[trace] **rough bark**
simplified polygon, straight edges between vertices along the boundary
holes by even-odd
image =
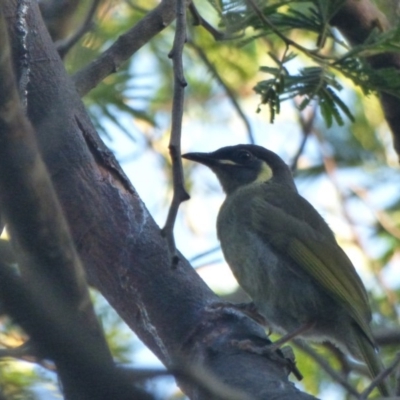
[[[20,37],[17,27],[16,0],[5,0],[3,4],[13,47],[15,69],[18,75],[28,72],[29,80],[27,95],[28,115],[36,131],[39,146],[71,229],[76,246],[85,266],[89,281],[101,291],[125,321],[163,362],[167,366],[181,363],[182,359],[200,363],[205,366],[224,382],[247,393],[256,399],[274,398],[287,399],[311,399],[312,397],[298,391],[287,379],[287,368],[278,355],[276,360],[245,352],[232,345],[232,341],[249,338],[261,343],[267,342],[264,332],[255,322],[237,312],[228,309],[224,311],[209,307],[218,300],[182,256],[177,268],[171,269],[167,248],[158,227],[112,155],[98,137],[52,43],[39,15],[36,2],[29,2],[28,19],[28,62],[22,68],[21,59]],[[194,384],[186,383],[183,388],[194,399],[210,399],[209,395],[197,389]]]

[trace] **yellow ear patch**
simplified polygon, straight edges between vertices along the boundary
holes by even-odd
[[[260,183],[269,181],[273,176],[273,174],[272,170],[269,165],[265,162],[263,162],[259,173],[255,181]]]

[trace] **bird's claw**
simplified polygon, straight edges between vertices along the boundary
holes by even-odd
[[[243,340],[232,340],[231,343],[234,346],[240,349],[257,355],[266,356],[275,361],[285,364],[294,375],[299,381],[303,379],[303,375],[301,373],[298,369],[296,365],[295,357],[292,349],[290,346],[286,346],[281,349],[273,344],[265,345],[257,345],[249,339]]]

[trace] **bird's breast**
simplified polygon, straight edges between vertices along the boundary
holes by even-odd
[[[249,226],[248,219],[250,215],[246,206],[241,204],[238,208],[236,202],[227,200],[221,208],[217,221],[217,231],[223,253],[225,258],[237,280],[242,287],[256,303],[257,297],[262,296],[264,300],[268,293],[271,293],[270,286],[274,284],[275,278],[278,273],[277,269],[279,260],[271,246],[260,238],[256,232],[252,232]]]

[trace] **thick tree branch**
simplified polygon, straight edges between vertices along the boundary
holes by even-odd
[[[339,29],[352,45],[358,45],[364,43],[370,36],[374,29],[385,31],[390,28],[389,22],[385,15],[379,11],[373,3],[369,0],[346,0],[344,4],[331,21],[331,24]],[[381,92],[380,97],[385,117],[392,131],[394,143],[394,148],[400,157],[400,98]],[[372,67],[378,69],[391,67],[400,70],[400,53],[383,53],[369,58],[368,61]]]
[[[124,399],[131,393],[131,385],[114,382],[107,377],[116,374],[112,358],[91,303],[83,269],[46,168],[39,154],[33,129],[20,103],[11,61],[11,54],[5,21],[0,8],[0,90],[0,184],[0,203],[14,241],[20,250],[17,254],[26,286],[5,265],[1,266],[1,286],[2,302],[6,310],[21,323],[40,347],[41,353],[53,359],[56,363],[67,399],[97,399],[114,397]],[[82,352],[88,356],[81,359]],[[69,346],[71,337],[74,346]]]
[[[176,16],[176,0],[162,0],[160,4],[150,12],[130,30],[119,37],[117,41],[97,59],[81,70],[76,73],[72,78],[75,83],[76,88],[81,97],[82,97],[95,87],[105,78],[109,75],[118,71],[122,64],[125,62],[138,50],[156,35],[173,22]]]

